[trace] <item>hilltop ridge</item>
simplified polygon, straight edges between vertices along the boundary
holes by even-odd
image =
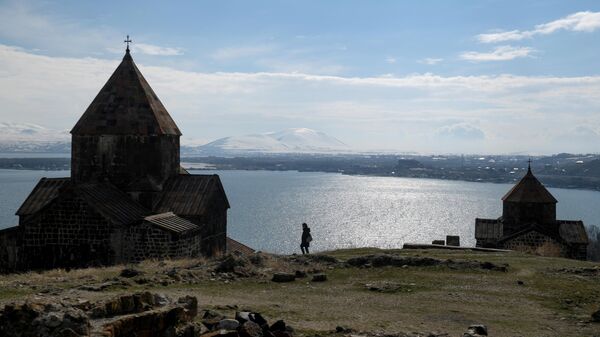
[[[173,298],[188,296],[198,297],[198,308],[233,317],[236,311],[258,312],[271,321],[282,319],[294,328],[294,336],[347,336],[351,334],[367,336],[381,335],[402,336],[461,336],[471,324],[487,325],[490,336],[595,336],[600,329],[600,323],[595,322],[591,314],[600,309],[600,266],[596,263],[535,256],[519,253],[489,253],[469,251],[415,250],[388,250],[361,248],[328,252],[320,254],[280,256],[262,253],[245,257],[232,255],[213,260],[198,259],[155,261],[146,261],[136,265],[83,269],[69,271],[57,270],[0,276],[0,305],[15,301],[91,302],[141,291],[159,293]],[[291,282],[279,283],[271,281],[275,273],[292,274]],[[325,282],[310,282],[314,274],[326,274]]]

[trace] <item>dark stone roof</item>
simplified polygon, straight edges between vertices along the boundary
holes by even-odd
[[[218,175],[201,175],[181,174],[168,179],[153,208],[154,213],[173,212],[180,215],[201,215],[211,211],[209,208],[214,198],[221,198],[228,209],[230,206]]]
[[[564,240],[569,243],[584,244],[589,244],[588,236],[583,222],[581,221],[558,220],[560,237]]]
[[[21,216],[34,214],[36,213],[47,205],[59,195],[61,188],[70,183],[70,178],[44,178],[46,177],[40,179],[40,180],[18,210],[17,209],[16,215]]]
[[[179,234],[197,230],[201,228],[193,223],[185,219],[178,216],[171,212],[164,213],[148,216],[144,218],[145,221],[158,227],[165,230],[175,233]]]
[[[227,236],[226,241],[226,252],[229,253],[237,253],[243,255],[251,255],[255,253],[255,250],[250,247],[239,242]]]
[[[476,239],[481,240],[496,240],[500,239],[503,235],[503,223],[496,219],[486,219],[476,218],[475,229],[475,235]]]
[[[476,220],[475,236],[477,240],[495,240],[501,242],[507,241],[525,234],[531,231],[535,231],[559,241],[569,244],[588,244],[588,236],[582,221],[558,220],[555,226],[543,225],[539,225],[534,223],[524,226],[518,231],[505,236],[503,234],[503,224],[501,221],[492,219],[477,219]]]
[[[525,175],[502,199],[503,201],[508,202],[538,203],[557,203],[557,201],[551,194],[532,173],[530,167]]]
[[[131,199],[129,195],[109,183],[97,183],[93,184],[84,184],[76,185],[74,189],[77,195],[81,197],[92,207],[104,216],[110,219],[115,223],[120,224],[130,224],[141,220],[145,215],[150,214],[148,210],[138,203]]]
[[[19,209],[16,214],[20,216],[34,214],[40,211],[61,195],[60,193],[69,189],[102,215],[117,224],[130,224],[140,220],[150,212],[132,199],[128,195],[109,183],[80,184],[76,185],[71,184],[69,178],[42,178]]]
[[[136,66],[128,51],[119,65],[71,131],[75,135],[182,135],[177,126],[159,99]]]

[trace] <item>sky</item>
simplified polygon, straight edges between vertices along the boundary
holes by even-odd
[[[63,132],[71,129],[123,57],[125,36],[130,34],[132,57],[182,131],[184,144],[201,144],[223,137],[278,131],[289,128],[308,128],[322,131],[359,150],[431,153],[544,154],[564,152],[600,153],[600,1],[468,1],[307,1],[58,1],[0,0],[0,122],[9,125],[33,124]]]

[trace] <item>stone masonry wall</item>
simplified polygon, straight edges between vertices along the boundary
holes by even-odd
[[[550,237],[535,231],[531,231],[504,242],[500,248],[521,251],[536,253],[546,256],[559,256],[566,257],[569,253],[569,247],[557,241]]]
[[[147,259],[156,259],[185,257],[196,257],[200,255],[201,247],[201,237],[199,232],[189,233],[182,235],[177,234],[166,231],[148,223],[144,223],[131,227],[124,231],[124,242],[127,242],[127,246],[124,251],[124,258],[128,261],[135,262]]]
[[[115,253],[111,244],[111,234],[115,229],[109,222],[80,199],[71,193],[67,192],[48,208],[26,223],[21,224],[23,233],[23,248],[26,254],[25,265],[28,268],[81,267],[92,265],[105,265],[114,263]]]

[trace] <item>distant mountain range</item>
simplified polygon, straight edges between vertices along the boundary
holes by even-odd
[[[35,124],[27,123],[14,123],[0,122],[0,152],[20,152],[43,153],[70,153],[70,135],[68,130],[61,131],[49,129]]]
[[[339,140],[324,133],[310,129],[304,128],[290,128],[282,131],[222,138],[201,146],[182,148],[182,153],[186,154],[209,155],[217,156],[222,155],[268,154],[281,153],[347,153],[351,151],[349,147]]]
[[[348,153],[352,150],[341,141],[322,132],[304,128],[291,128],[282,131],[221,138],[207,144],[198,146],[182,145],[181,150],[182,155],[203,156],[221,156],[290,153]],[[70,153],[70,135],[67,130],[59,131],[28,123],[23,124],[0,122],[0,152],[9,153]]]

